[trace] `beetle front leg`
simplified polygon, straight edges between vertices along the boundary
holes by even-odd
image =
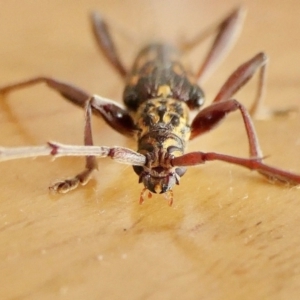
[[[175,158],[171,161],[173,166],[194,166],[205,163],[207,161],[216,161],[214,160],[222,161],[241,166],[247,168],[251,170],[255,170],[266,177],[271,180],[275,180],[283,183],[287,183],[293,185],[300,185],[300,175],[299,175],[286,171],[264,164],[261,160],[254,158],[247,159],[238,157],[211,152],[206,153],[202,152],[192,152]]]
[[[201,111],[198,114],[194,119],[191,125],[191,135],[190,140],[212,129],[222,121],[228,113],[238,110],[241,112],[246,130],[249,144],[249,148],[250,156],[258,159],[262,159],[262,152],[260,148],[256,132],[250,116],[247,110],[242,104],[235,100],[221,101],[223,102],[214,103]]]
[[[85,169],[81,172],[72,178],[57,182],[48,188],[52,191],[61,193],[65,193],[76,188],[79,184],[84,185],[88,182],[94,170],[96,170],[98,166],[95,156],[86,156],[86,160]],[[94,96],[86,103],[85,116],[84,139],[84,146],[93,146],[92,130],[91,125],[91,111],[92,111],[91,107]]]
[[[105,99],[98,96],[92,96],[86,103],[85,116],[84,139],[84,146],[93,146],[92,128],[91,117],[93,108],[97,111],[104,110],[107,115],[107,119],[105,119],[108,123],[111,122],[111,126],[120,131],[125,128],[127,130],[127,123],[124,123],[124,118],[119,118],[118,110],[116,113],[115,111],[118,107],[113,102],[105,101]],[[87,155],[85,169],[81,172],[72,178],[60,181],[51,186],[50,190],[61,193],[65,193],[76,188],[79,184],[84,185],[88,182],[94,170],[98,168],[96,157],[93,155]],[[133,125],[131,118],[128,121],[130,126],[134,126]],[[117,127],[120,126],[120,128]]]

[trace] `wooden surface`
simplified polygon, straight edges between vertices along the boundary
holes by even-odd
[[[0,163],[0,299],[241,299],[300,299],[300,189],[272,184],[256,173],[222,163],[212,163],[188,170],[179,187],[174,188],[174,205],[170,208],[163,196],[155,196],[139,206],[138,201],[142,186],[137,183],[138,179],[130,167],[114,163],[108,159],[100,162],[100,170],[88,185],[66,195],[50,195],[46,187],[57,179],[72,175],[81,169],[84,162],[82,158],[61,158],[52,162],[51,158],[38,158]],[[170,41],[194,36],[209,24],[213,24],[238,4],[234,0],[222,1],[91,1],[33,1],[2,1],[0,13],[0,83],[3,84],[41,74],[72,82],[94,93],[117,100],[121,99],[122,81],[98,52],[90,31],[88,13],[93,9],[101,12],[110,20],[124,59],[129,65],[140,44],[159,36]],[[204,87],[209,103],[229,74],[241,63],[263,49],[269,56],[267,105],[274,108],[294,106],[300,107],[300,18],[300,5],[298,0],[280,1],[255,0],[245,2],[248,13],[241,36],[231,53]],[[42,85],[10,94],[0,102],[0,144],[7,146],[37,145],[49,140],[82,144],[83,112]],[[254,121],[267,163],[300,173],[300,122],[299,113],[289,117]],[[191,143],[188,150],[218,151],[246,157],[248,153],[245,131],[240,116],[236,113],[229,117],[219,128]],[[109,129],[101,119],[94,120],[95,142],[99,145],[120,145],[135,148],[135,144]],[[255,93],[256,81],[252,81],[236,98],[249,107]],[[201,47],[191,54],[190,61],[194,67],[201,62],[203,51]],[[137,43],[124,39],[126,30],[138,36]]]

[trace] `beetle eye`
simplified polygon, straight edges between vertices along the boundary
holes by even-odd
[[[194,86],[194,87],[191,91],[189,95],[189,99],[187,102],[188,105],[190,109],[196,109],[200,107],[204,104],[205,98],[204,93],[200,87],[196,86]]]
[[[131,86],[127,86],[124,91],[123,94],[124,104],[125,102],[126,107],[130,110],[135,111],[138,109],[139,105],[139,101],[138,96],[135,90]]]
[[[178,116],[174,114],[174,115],[171,116],[171,124],[175,127],[177,127],[179,125],[180,121],[179,117]]]
[[[135,173],[139,176],[140,176],[144,169],[142,166],[133,166],[133,169]]]

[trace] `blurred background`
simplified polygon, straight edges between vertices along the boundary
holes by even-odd
[[[272,184],[253,172],[221,163],[213,163],[197,168],[190,168],[178,187],[174,189],[174,204],[171,209],[161,195],[155,196],[140,207],[138,201],[142,187],[130,166],[119,165],[109,160],[101,161],[99,171],[87,186],[62,196],[48,194],[47,186],[53,181],[76,173],[83,168],[83,158],[56,159],[53,163],[51,158],[0,162],[0,299],[7,299],[277,299],[298,299],[300,293],[299,220],[299,189]],[[206,28],[222,19],[241,2],[233,0],[174,0],[82,1],[13,0],[0,2],[0,85],[39,75],[47,75],[76,84],[90,92],[121,102],[123,82],[99,52],[90,30],[89,13],[94,10],[100,12],[109,23],[123,61],[129,67],[140,47],[149,41],[162,40],[175,44],[193,37]],[[299,107],[300,50],[299,27],[300,3],[295,0],[278,1],[247,0],[242,3],[248,11],[241,34],[231,52],[209,80],[203,85],[208,104],[229,75],[235,68],[258,52],[265,51],[269,57],[266,105],[276,108],[294,106]],[[64,101],[60,96],[40,84],[0,98],[0,146],[42,145],[48,140],[81,144],[83,137],[83,111]],[[299,113],[288,117],[254,122],[268,164],[300,172],[300,127]],[[215,151],[248,157],[248,146],[240,115],[236,113],[229,117],[219,128],[191,143],[188,150]],[[96,145],[118,145],[136,148],[135,143],[113,131],[100,120],[95,118],[93,125]],[[248,107],[253,100],[257,82],[256,77],[235,97]],[[188,57],[191,68],[197,69],[212,39],[208,39]]]

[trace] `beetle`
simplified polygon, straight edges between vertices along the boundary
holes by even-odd
[[[254,170],[270,179],[296,185],[300,183],[300,176],[265,164],[251,117],[256,114],[261,103],[265,80],[267,57],[262,51],[241,65],[231,74],[213,100],[211,105],[201,109],[204,102],[204,93],[200,86],[204,80],[212,71],[232,44],[245,14],[243,8],[237,8],[216,25],[199,35],[190,42],[183,43],[177,48],[166,43],[150,43],[140,50],[130,70],[125,67],[121,60],[107,24],[99,14],[93,13],[91,17],[93,32],[100,49],[108,61],[125,81],[123,96],[124,107],[109,99],[91,94],[71,84],[49,77],[41,76],[0,87],[0,94],[6,94],[12,91],[40,83],[44,83],[61,94],[64,98],[85,109],[84,146],[67,145],[51,142],[44,146],[8,148],[3,146],[0,150],[0,159],[3,160],[46,155],[65,156],[69,155],[86,156],[85,170],[70,179],[62,180],[50,186],[50,190],[61,193],[65,193],[87,183],[97,166],[96,157],[110,157],[118,162],[132,165],[135,172],[144,186],[140,198],[140,204],[144,201],[145,194],[158,193],[166,195],[171,206],[173,199],[172,189],[180,180],[188,166],[193,166],[214,160],[224,161]],[[185,153],[186,145],[189,141],[211,130],[217,125],[230,113],[235,111],[241,112],[248,139],[250,158],[243,158],[212,152],[205,153],[200,151]],[[137,151],[122,147],[94,146],[91,124],[91,113],[101,116],[111,128],[122,134],[137,139]],[[195,72],[188,70],[181,61],[181,56],[197,45],[209,34],[217,32],[212,45],[200,68]],[[232,98],[237,91],[248,82],[256,72],[260,73],[257,96],[249,112],[241,103]],[[198,112],[193,120],[189,120],[190,111]]]

